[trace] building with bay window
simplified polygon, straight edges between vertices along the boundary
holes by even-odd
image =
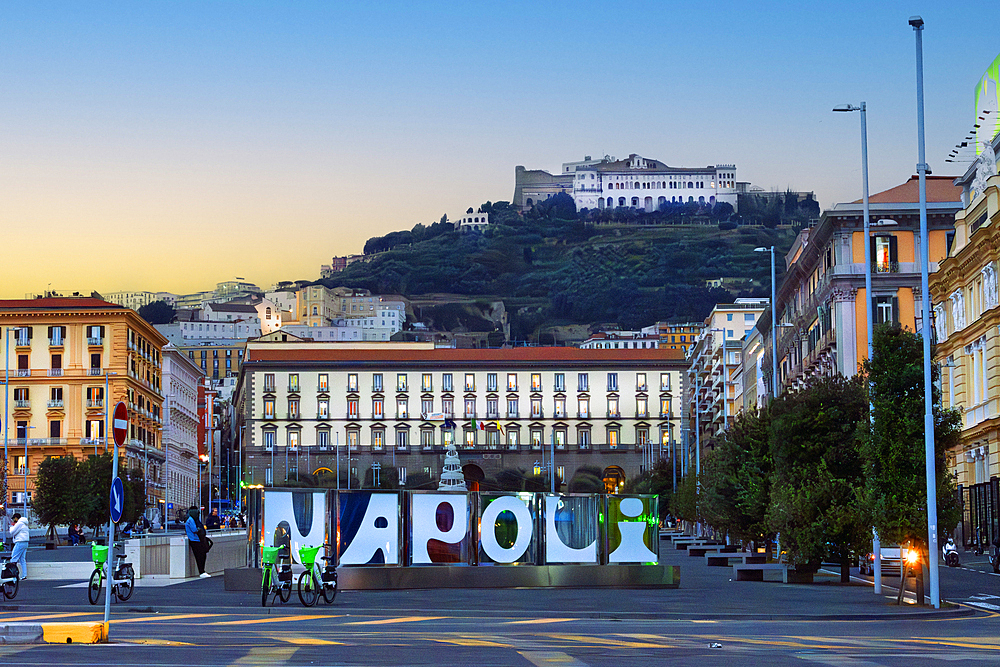
[[[530,474],[548,469],[554,451],[556,473],[567,482],[583,464],[613,470],[629,478],[660,458],[671,458],[680,423],[673,404],[685,366],[682,351],[655,349],[579,349],[575,348],[437,349],[427,343],[340,344],[336,343],[251,341],[234,397],[243,456],[243,481],[252,484],[278,485],[303,473],[318,474],[349,470],[354,485],[372,477],[372,468],[397,470],[400,482],[438,481],[447,445],[456,443],[469,482],[488,482],[504,469],[519,468]]]

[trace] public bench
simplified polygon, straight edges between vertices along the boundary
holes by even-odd
[[[764,564],[766,561],[766,554],[736,552],[732,553],[723,552],[711,553],[707,552],[704,556],[707,566],[720,566],[725,567],[730,565],[730,561],[736,559],[740,560],[742,564]]]
[[[737,548],[735,545],[715,544],[706,544],[702,545],[689,545],[687,550],[689,556],[696,557],[700,557],[705,555],[709,552],[736,552]]]
[[[797,572],[794,567],[783,563],[764,563],[756,564],[733,565],[736,581],[764,581],[764,571],[782,571],[782,583],[813,583],[814,572]]]
[[[723,544],[715,540],[699,539],[700,540],[686,541],[674,541],[677,550],[686,550],[691,547],[710,546],[717,546]]]

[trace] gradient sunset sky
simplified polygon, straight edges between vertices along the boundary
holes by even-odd
[[[267,289],[275,280],[316,279],[331,256],[360,253],[367,238],[456,215],[488,200],[511,200],[515,165],[556,171],[562,162],[608,154],[622,158],[633,152],[680,167],[736,162],[739,179],[769,189],[814,190],[823,208],[861,195],[860,135],[858,114],[832,114],[837,103],[868,103],[871,191],[876,192],[905,181],[916,170],[915,47],[908,16],[923,16],[928,161],[937,176],[965,171],[943,160],[973,124],[973,86],[1000,51],[1000,2],[610,2],[394,2],[19,2],[0,7],[0,109],[3,253],[1,297],[13,298],[44,291],[136,290],[194,292],[239,275]]]

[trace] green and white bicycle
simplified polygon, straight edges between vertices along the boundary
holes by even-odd
[[[126,601],[130,598],[134,589],[134,570],[132,564],[127,562],[125,553],[116,553],[114,557],[114,565],[110,582],[112,594],[119,600]],[[92,557],[95,567],[88,585],[88,597],[90,604],[95,605],[101,597],[103,581],[107,574],[108,546],[92,544]],[[122,548],[125,544],[117,541],[114,545],[116,549]]]
[[[310,607],[316,604],[318,596],[321,595],[327,604],[331,604],[335,599],[337,592],[337,573],[335,567],[331,562],[335,557],[329,555],[323,556],[322,560],[326,562],[322,569],[317,561],[317,556],[320,549],[326,549],[328,554],[332,552],[329,543],[320,547],[312,547],[302,546],[299,550],[300,561],[307,569],[298,576],[297,590],[300,601],[305,607]]]
[[[290,599],[293,578],[288,548],[284,547],[268,547],[264,546],[262,550],[262,591],[261,604],[266,607],[274,594],[284,603]]]

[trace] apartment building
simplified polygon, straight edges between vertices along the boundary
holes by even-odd
[[[550,450],[555,450],[555,469],[561,478],[568,481],[582,464],[612,469],[623,478],[638,474],[644,462],[671,455],[679,423],[672,406],[685,365],[679,351],[651,349],[516,348],[512,349],[437,349],[426,343],[339,344],[335,343],[250,341],[234,399],[244,455],[244,482],[276,486],[300,472],[348,470],[358,483],[373,465],[396,468],[401,482],[418,473],[436,481],[440,474],[445,449],[452,441],[458,447],[467,477],[472,483],[488,479],[507,468],[538,470],[550,463]]]
[[[742,410],[743,343],[769,305],[769,299],[741,298],[730,304],[717,304],[705,321],[688,357],[688,366],[685,379],[684,394],[687,428],[694,438],[712,438],[726,429],[732,417]]]
[[[920,257],[918,181],[915,175],[903,184],[870,196],[870,239],[864,239],[862,202],[840,203],[823,213],[818,225],[801,231],[785,258],[787,270],[777,291],[778,353],[778,388],[800,385],[812,375],[841,374],[849,378],[858,372],[859,365],[867,356],[866,299],[871,297],[874,323],[897,322],[912,330],[920,330]],[[961,188],[953,183],[953,177],[927,177],[927,212],[931,269],[944,259],[955,228],[955,214],[962,209]],[[768,389],[771,385],[772,365],[771,319],[764,316],[758,325],[765,339],[762,369]],[[872,295],[865,294],[864,243],[869,243],[872,277]]]
[[[964,199],[969,204],[955,215],[954,241],[948,254],[931,278],[930,284],[936,339],[935,360],[940,366],[943,405],[962,410],[962,431],[960,445],[948,454],[949,466],[962,486],[983,484],[1000,475],[1000,375],[996,373],[1000,360],[1000,304],[997,274],[1000,269],[1000,177],[997,172],[993,149],[1000,149],[1000,134],[983,156],[972,165],[964,177],[955,180],[963,188]]]
[[[161,382],[163,337],[132,310],[92,297],[48,297],[23,300],[0,300],[0,337],[4,349],[5,405],[4,434],[8,443],[8,500],[15,505],[31,498],[38,463],[51,456],[72,456],[80,458],[107,450],[106,409],[123,400],[129,408],[129,439],[119,453],[122,467],[139,467],[146,471],[148,503],[155,504],[162,498],[164,456],[161,438],[163,394]]]
[[[165,458],[164,478],[165,482],[164,502],[157,508],[161,519],[173,519],[179,512],[196,503],[198,496],[198,389],[203,384],[204,372],[188,355],[169,343],[163,350],[163,446]]]

